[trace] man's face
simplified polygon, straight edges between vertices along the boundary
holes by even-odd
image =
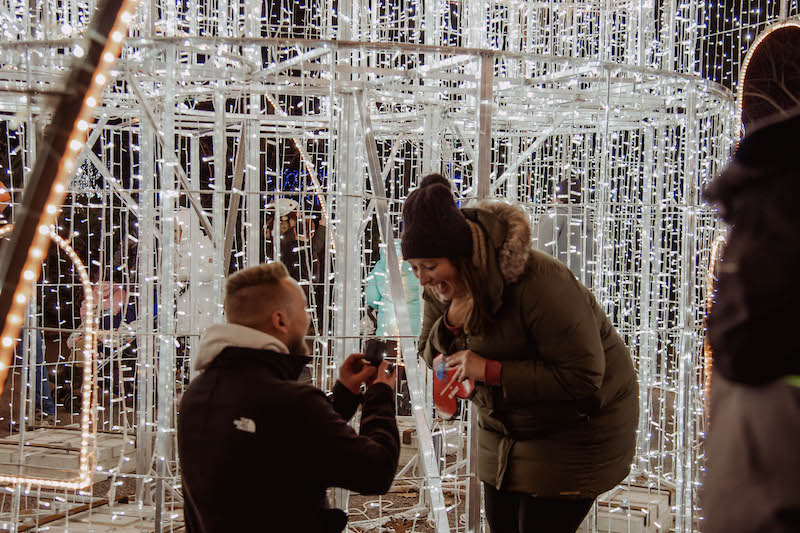
[[[280,222],[279,231],[281,235],[285,234],[290,228],[290,222],[288,217],[286,216],[281,216],[280,218]]]
[[[308,355],[310,351],[309,347],[305,340],[305,337],[311,321],[311,316],[307,309],[308,305],[304,291],[294,279],[288,277],[283,280],[288,296],[287,312],[289,321],[289,335],[287,348],[292,355]]]

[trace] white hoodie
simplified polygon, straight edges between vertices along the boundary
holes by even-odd
[[[195,372],[203,372],[223,350],[228,347],[234,347],[269,350],[280,353],[289,354],[288,348],[278,339],[264,332],[245,326],[227,323],[212,325],[206,329],[200,340],[200,344],[196,357],[193,358],[192,367]]]

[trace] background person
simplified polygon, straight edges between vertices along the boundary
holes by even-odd
[[[213,313],[215,305],[213,287],[214,266],[213,261],[214,247],[209,237],[204,234],[197,214],[191,208],[177,208],[175,212],[175,241],[176,245],[175,264],[177,288],[176,336],[186,336],[204,332],[213,322]]]
[[[385,248],[381,248],[380,258],[368,275],[365,296],[367,305],[376,310],[376,328],[374,334],[379,337],[388,337],[387,346],[390,356],[395,357],[398,352],[398,340],[399,331],[392,298],[389,278],[390,274],[387,270],[387,253]],[[414,274],[409,263],[402,258],[400,239],[395,239],[396,253],[401,266],[401,274],[410,322],[411,334],[418,338],[420,331],[420,321],[421,289],[418,280]],[[401,365],[399,373],[398,410],[398,415],[411,415],[410,395],[404,369]]]
[[[375,336],[396,338],[399,333],[390,287],[389,274],[387,270],[388,261],[386,249],[382,247],[380,257],[367,277],[366,292],[365,296],[367,305],[377,310],[377,322]],[[412,334],[418,337],[420,330],[420,313],[421,291],[418,279],[414,275],[410,264],[402,258],[400,239],[395,240],[396,253],[401,265],[401,273],[408,309]]]
[[[593,279],[594,243],[594,230],[590,212],[587,207],[580,205],[582,193],[580,179],[576,178],[568,178],[558,183],[556,194],[556,206],[540,216],[534,232],[534,240],[536,249],[547,253],[565,264],[584,286],[591,288]]]
[[[708,318],[708,339],[713,350],[710,429],[706,447],[708,462],[701,498],[705,533],[786,533],[800,531],[800,491],[797,487],[797,474],[800,470],[800,356],[796,350],[796,329],[798,321],[798,289],[794,282],[800,267],[800,210],[796,209],[800,189],[800,114],[758,125],[739,145],[730,164],[712,183],[704,195],[719,208],[719,214],[729,225],[727,242],[719,268],[715,299]]]
[[[577,280],[563,263],[531,248],[531,229],[526,213],[510,205],[496,202],[482,202],[475,208],[457,209],[448,181],[440,175],[430,175],[408,196],[403,211],[402,251],[424,288],[424,316],[419,348],[421,357],[431,366],[442,355],[458,380],[475,379],[476,385],[471,399],[479,410],[478,474],[484,486],[487,521],[493,533],[574,532],[598,495],[614,487],[628,476],[634,453],[638,412],[638,385],[628,350],[589,290]]]
[[[273,227],[277,221],[280,238],[279,243],[280,259],[286,266],[291,277],[300,282],[308,299],[313,305],[313,313],[318,329],[324,319],[323,309],[324,301],[324,283],[322,272],[324,266],[325,250],[327,243],[327,219],[322,215],[317,222],[314,216],[300,209],[300,205],[297,201],[287,198],[280,198],[266,206],[268,210],[266,233],[266,248],[268,257],[274,258]],[[310,373],[304,378],[310,382]],[[314,330],[310,330],[308,335],[313,335]]]
[[[30,422],[47,424],[53,422],[56,415],[56,404],[52,396],[45,354],[43,334],[39,329],[33,332],[34,346],[28,346],[35,354],[35,363],[34,382],[30,384],[31,397],[35,404],[35,420]],[[12,221],[11,211],[5,212],[12,202],[12,197],[5,185],[0,180],[0,227]],[[22,358],[24,342],[20,339],[15,346],[15,356]],[[0,250],[6,239],[10,239],[10,233],[4,239],[0,240]],[[37,308],[41,305],[37,298]],[[24,328],[19,334],[24,336]]]

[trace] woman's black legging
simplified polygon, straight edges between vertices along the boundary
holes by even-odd
[[[550,499],[536,498],[526,494],[503,491],[484,483],[484,492],[486,517],[492,533],[575,533],[594,502],[594,499]]]

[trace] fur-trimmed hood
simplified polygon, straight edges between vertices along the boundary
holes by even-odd
[[[521,206],[498,201],[483,200],[471,205],[469,209],[487,212],[506,228],[502,236],[486,220],[488,216],[477,213],[477,221],[481,222],[488,241],[493,242],[496,248],[496,259],[505,284],[515,283],[524,272],[529,259],[532,246],[532,229],[528,215]],[[464,213],[469,218],[467,208]]]
[[[471,222],[479,226],[483,234],[485,249],[481,253],[485,253],[485,265],[491,311],[495,314],[502,305],[504,288],[519,281],[531,264],[531,257],[533,253],[531,224],[525,211],[519,206],[498,201],[481,201],[461,210],[465,217]]]

